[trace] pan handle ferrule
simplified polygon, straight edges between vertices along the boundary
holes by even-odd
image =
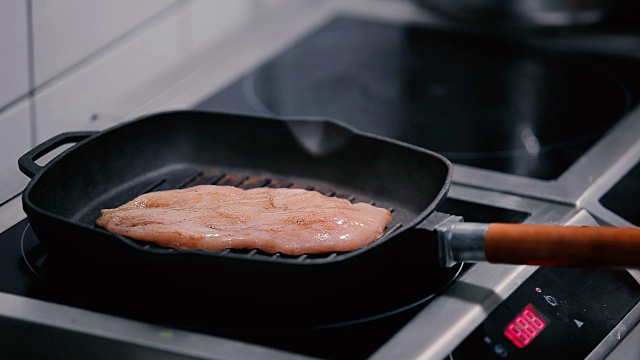
[[[437,226],[436,230],[438,234],[439,252],[441,265],[449,267],[460,261],[487,261],[485,250],[485,235],[488,229],[489,224],[457,222],[446,222]]]

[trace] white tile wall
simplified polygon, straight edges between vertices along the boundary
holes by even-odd
[[[177,83],[200,66],[211,61],[210,54],[228,39],[237,36],[253,26],[253,20],[269,11],[279,11],[296,0],[108,0],[31,0],[31,11],[27,8],[28,0],[1,0],[0,5],[0,103],[0,108],[7,107],[0,114],[0,203],[21,189],[29,179],[17,169],[17,158],[36,145],[62,132],[77,130],[101,130],[123,120]],[[28,14],[32,16],[32,32],[33,68],[29,64]],[[233,46],[242,46],[242,42],[235,40]]]
[[[156,14],[177,0],[137,0],[133,1],[123,0],[32,0],[34,60],[35,67],[34,76],[36,87],[90,55],[107,44]]]
[[[26,98],[9,107],[0,114],[0,203],[9,197],[18,194],[30,179],[21,173],[18,168],[17,162],[19,157],[23,155],[30,149],[31,115],[29,103],[30,99]]]
[[[104,113],[116,117],[123,116],[143,103],[160,90],[152,87],[155,78],[177,64],[181,57],[176,48],[178,43],[184,41],[186,34],[177,14],[173,13],[153,21],[145,30],[128,37],[113,48],[81,67],[37,91],[35,95],[36,139],[41,142],[63,131],[93,129],[96,125],[92,120],[92,115]]]
[[[63,131],[92,129],[99,130],[112,125],[122,119],[185,76],[190,70],[183,67],[198,50],[235,34],[241,27],[250,25],[252,11],[260,11],[259,7],[275,6],[284,0],[257,1],[253,0],[200,0],[185,2],[171,8],[171,12],[165,11],[146,25],[142,31],[136,31],[88,62],[41,88],[35,93],[36,140],[41,142]],[[98,122],[92,121],[94,114],[98,114]],[[103,122],[104,117],[109,121]]]
[[[27,51],[28,47],[27,36],[27,5],[26,0],[2,0],[0,3],[0,108],[26,94],[28,90],[28,58]]]

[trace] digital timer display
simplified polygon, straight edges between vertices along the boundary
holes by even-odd
[[[519,348],[523,348],[530,344],[547,326],[547,321],[531,303],[530,303],[504,328],[504,335],[513,342],[513,344]]]

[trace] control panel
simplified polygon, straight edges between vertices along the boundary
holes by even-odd
[[[485,319],[458,347],[451,355],[452,359],[539,359],[543,356],[552,356],[564,359],[584,359],[640,300],[640,284],[625,270],[547,268],[541,267],[535,272]]]

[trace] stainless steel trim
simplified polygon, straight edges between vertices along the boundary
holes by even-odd
[[[640,303],[637,303],[631,310],[597,346],[584,360],[594,360],[603,359],[610,355],[612,351],[624,341],[629,334],[640,322]],[[628,354],[630,359],[637,359],[638,353],[633,354]]]
[[[608,172],[597,179],[592,184],[577,201],[577,205],[583,208],[587,209],[604,223],[617,226],[636,226],[627,220],[609,210],[602,205],[599,200],[603,196],[635,166],[640,162],[640,137],[636,143],[632,146],[613,164]],[[632,134],[638,136],[640,129],[640,120],[638,123],[639,130]]]
[[[0,293],[0,333],[4,334],[0,347],[4,355],[11,355],[15,358],[32,355],[34,344],[49,343],[51,338],[57,340],[55,348],[44,349],[49,355],[67,359],[82,359],[83,352],[92,358],[108,359],[112,358],[125,359],[138,359],[153,355],[152,358],[175,359],[309,359],[309,357],[242,342],[143,323],[66,306],[26,298],[6,293]],[[27,342],[23,337],[25,333],[30,334]],[[18,329],[27,331],[10,331],[10,329]],[[36,330],[45,328],[46,332]],[[50,353],[54,349],[59,353]]]

